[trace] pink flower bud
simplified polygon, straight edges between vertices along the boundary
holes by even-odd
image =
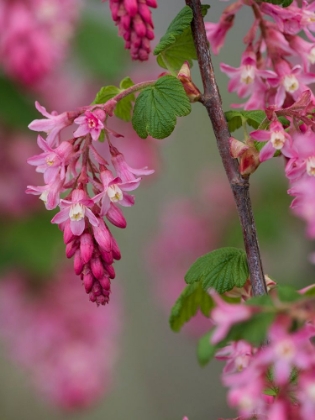
[[[73,240],[73,241],[68,243],[66,246],[66,254],[67,258],[72,258],[72,257],[78,249],[79,248],[79,244],[77,240]]]
[[[93,275],[89,272],[84,275],[82,280],[84,286],[87,294],[88,293],[92,290],[93,282],[94,284],[94,279]]]
[[[232,137],[231,136],[229,141],[230,143],[230,153],[233,158],[238,158],[242,156],[249,148],[249,146],[248,146],[242,142]]]
[[[114,279],[115,277],[115,271],[113,265],[107,265],[105,268],[106,271],[111,279]]]
[[[77,275],[79,275],[82,271],[85,265],[81,257],[81,253],[79,249],[75,252],[74,257],[74,270]]]
[[[103,289],[104,290],[105,290],[109,291],[110,289],[111,284],[110,279],[106,276],[105,276],[100,279],[99,280],[100,283]]]
[[[121,210],[115,205],[111,203],[111,204],[107,213],[106,216],[111,223],[120,228],[125,228],[127,225],[126,219],[125,219]]]
[[[109,265],[110,264],[112,264],[114,260],[112,252],[107,252],[104,250],[100,248],[99,249],[100,256],[105,263]]]
[[[94,249],[94,245],[92,237],[90,233],[83,233],[80,238],[80,245],[81,257],[84,263],[88,263],[90,260],[92,256]]]
[[[195,102],[199,100],[201,95],[200,91],[199,90],[192,81],[191,76],[190,70],[188,62],[185,62],[181,68],[177,76],[177,77],[181,82],[190,101],[191,102]]]
[[[99,226],[96,227],[92,226],[94,237],[99,246],[105,250],[105,251],[109,252],[111,251],[111,247],[112,241],[110,233],[106,225],[102,219],[98,218],[99,222]]]
[[[93,275],[98,279],[102,278],[104,275],[104,268],[99,258],[92,258],[90,262],[90,265]]]

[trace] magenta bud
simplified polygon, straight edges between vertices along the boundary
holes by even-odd
[[[148,23],[152,26],[153,26],[153,22],[152,21],[150,9],[148,7],[145,3],[139,3],[139,13],[143,20]]]
[[[94,279],[93,275],[89,272],[83,276],[83,280],[82,280],[87,294],[88,293],[92,290],[93,282],[94,284]]]
[[[99,280],[100,283],[103,289],[109,291],[111,286],[111,284],[110,279],[106,276],[105,276],[100,279]]]
[[[106,264],[112,264],[114,260],[112,252],[107,252],[104,250],[100,248],[99,247],[99,252],[102,259]]]
[[[109,297],[103,296],[105,295],[99,295],[101,296],[97,296],[96,299],[96,303],[99,307],[99,305],[104,305],[109,302]]]
[[[100,260],[100,258],[96,257],[98,258],[92,258],[90,262],[90,264],[91,270],[94,276],[98,279],[102,278],[104,275],[104,268],[102,263]]]
[[[105,270],[108,274],[111,279],[114,279],[115,277],[115,271],[113,265],[106,265]]]
[[[91,302],[96,302],[96,297],[92,291],[91,291],[89,295],[89,298]]]
[[[70,223],[65,223],[64,229],[63,231],[63,235],[64,243],[67,244],[75,237],[72,232],[70,228]]]
[[[102,219],[99,219],[100,224],[96,227],[92,225],[94,236],[94,237],[99,246],[106,251],[109,252],[111,251],[111,241],[112,243],[111,235],[106,225]]]
[[[136,0],[124,0],[124,6],[129,16],[134,17],[136,14],[138,10],[138,1]]]
[[[145,37],[146,33],[146,27],[140,15],[136,15],[133,20],[133,26],[135,31],[139,38],[141,38]]]
[[[66,256],[67,258],[71,258],[79,248],[79,244],[77,240],[73,240],[72,242],[67,243],[66,248]]]
[[[124,217],[122,212],[117,206],[112,203],[111,203],[108,211],[106,214],[107,219],[114,225],[120,228],[125,228],[127,225],[126,219]]]
[[[93,239],[90,233],[83,233],[80,238],[80,246],[81,256],[84,263],[88,263],[90,260],[92,256],[94,249],[94,244]]]
[[[112,249],[111,249],[113,257],[116,260],[120,260],[121,258],[121,253],[118,245],[114,237],[111,234],[112,242]]]
[[[81,253],[79,249],[75,252],[74,257],[74,270],[77,275],[79,275],[83,270],[85,264],[84,263],[81,257]]]

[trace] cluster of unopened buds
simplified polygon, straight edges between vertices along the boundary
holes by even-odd
[[[112,17],[119,29],[119,35],[122,36],[125,41],[125,48],[130,50],[132,58],[143,61],[148,59],[151,50],[150,41],[154,39],[154,28],[150,8],[156,8],[157,4],[156,0],[109,0]]]
[[[221,62],[221,70],[230,77],[228,89],[237,93],[240,98],[250,97],[245,103],[234,107],[242,107],[246,110],[265,109],[269,122],[263,128],[250,133],[243,146],[235,144],[231,146],[233,156],[240,158],[240,170],[245,175],[252,173],[259,164],[281,153],[286,159],[285,173],[290,183],[289,194],[295,196],[291,206],[296,214],[305,219],[307,223],[307,232],[310,237],[315,238],[315,137],[314,133],[315,121],[314,116],[315,100],[313,92],[307,86],[315,82],[315,73],[310,72],[315,60],[315,37],[313,33],[315,29],[315,3],[304,1],[299,4],[295,0],[287,8],[265,2],[260,3],[240,0],[227,7],[218,23],[206,23],[207,35],[214,53],[218,53],[224,43],[227,32],[232,27],[235,15],[243,5],[251,6],[254,14],[254,22],[244,40],[246,48],[242,56],[240,67],[235,68]],[[265,142],[259,153],[254,146],[254,141]],[[277,118],[281,116],[287,119],[284,125]],[[308,40],[301,38],[300,31],[305,33]],[[259,28],[261,34],[256,36]]]
[[[149,175],[155,171],[146,168],[133,170],[126,162],[123,155],[114,146],[109,137],[122,137],[104,125],[108,113],[104,106],[94,105],[75,112],[53,113],[49,114],[44,107],[36,103],[37,110],[46,118],[33,121],[28,127],[33,130],[47,133],[46,141],[40,134],[37,141],[43,152],[28,159],[28,163],[37,167],[37,172],[43,173],[45,186],[28,186],[27,193],[38,195],[49,211],[59,206],[61,210],[52,218],[52,223],[56,223],[63,232],[67,258],[74,257],[74,272],[80,276],[91,301],[103,305],[109,302],[111,280],[115,277],[113,262],[121,257],[119,248],[103,217],[119,228],[126,228],[126,221],[119,206],[132,206],[135,198],[128,192],[136,189],[140,183],[142,175]],[[105,144],[108,148],[111,165],[99,153],[95,145],[100,136],[106,137]],[[70,139],[61,141],[61,131],[74,123],[78,126]]]

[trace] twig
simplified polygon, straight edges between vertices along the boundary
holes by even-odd
[[[186,4],[191,7],[193,12],[192,31],[198,57],[198,61],[204,88],[204,93],[201,101],[206,108],[212,124],[219,151],[231,188],[233,192],[242,228],[245,247],[248,263],[251,283],[254,295],[262,295],[267,293],[256,230],[249,193],[249,182],[248,177],[242,177],[238,168],[238,161],[230,156],[229,140],[230,135],[223,111],[221,99],[219,91],[216,82],[206,35],[201,9],[201,4],[200,0],[186,0]]]

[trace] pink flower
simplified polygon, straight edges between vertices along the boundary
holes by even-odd
[[[293,158],[288,161],[285,169],[286,175],[291,181],[296,180],[303,176],[307,178],[315,176],[315,134],[311,129],[303,133],[294,131],[292,135],[293,141],[293,145],[296,152],[295,156],[290,156]]]
[[[214,291],[211,291],[211,295],[215,302],[216,306],[211,313],[211,318],[215,325],[215,329],[211,339],[211,342],[215,344],[223,340],[230,329],[234,324],[239,322],[244,321],[250,318],[252,314],[254,309],[248,306],[236,304],[229,304],[223,301],[219,295]]]
[[[146,167],[139,169],[135,169],[130,167],[126,162],[123,155],[114,147],[110,145],[111,160],[114,167],[119,178],[124,182],[130,182],[142,179],[137,177],[145,175],[146,176],[154,173],[154,170],[151,170]]]
[[[134,205],[134,197],[124,191],[131,191],[137,188],[140,184],[141,178],[135,179],[131,181],[127,182],[122,182],[119,177],[114,178],[112,172],[104,168],[101,172],[101,178],[103,190],[100,194],[98,194],[93,198],[94,202],[98,202],[101,198],[101,210],[100,215],[102,216],[110,214],[116,206],[115,203],[119,203],[120,205],[128,207]],[[125,220],[122,221],[123,226],[118,227],[125,227]]]
[[[117,290],[114,298],[106,311],[99,310],[88,303],[81,292],[77,279],[69,269],[61,269],[50,282],[46,282],[35,292],[20,275],[12,273],[1,279],[0,290],[0,335],[10,358],[27,372],[37,392],[56,407],[66,410],[74,410],[90,407],[103,398],[112,386],[115,363],[117,359],[117,341],[120,334],[120,316],[121,309],[120,298]]]
[[[96,110],[95,112],[85,111],[84,115],[82,115],[74,120],[74,124],[75,123],[79,125],[78,129],[73,133],[74,137],[78,137],[85,136],[90,133],[92,140],[97,141],[104,126],[103,122],[99,119]],[[105,118],[105,115],[102,117]]]
[[[61,130],[66,127],[72,124],[72,122],[69,118],[67,112],[60,114],[53,112],[50,115],[43,106],[41,106],[36,100],[35,105],[37,109],[42,115],[46,117],[46,119],[41,119],[35,120],[29,124],[29,128],[34,131],[44,132],[48,134],[46,141],[49,146],[52,146],[58,143],[58,137]]]
[[[44,181],[47,183],[52,183],[58,175],[62,181],[65,177],[65,165],[69,162],[71,154],[73,154],[73,150],[72,145],[68,142],[62,142],[56,149],[52,149],[43,138],[39,135],[37,140],[38,146],[45,152],[27,159],[27,163],[34,166],[37,166],[36,171],[39,172],[44,173]]]
[[[58,224],[62,223],[70,219],[70,228],[73,234],[79,237],[83,232],[85,228],[85,217],[87,217],[91,225],[98,226],[99,223],[96,217],[89,207],[91,207],[94,205],[94,201],[90,199],[84,191],[79,189],[77,189],[72,192],[71,200],[60,200],[61,211],[54,216],[51,222]]]
[[[290,158],[297,156],[292,147],[292,140],[289,134],[285,132],[281,123],[277,120],[270,122],[269,130],[257,130],[250,133],[250,136],[254,139],[258,141],[268,141],[263,147],[260,152],[260,161],[262,162],[273,157],[273,156],[277,150],[280,150],[283,155]]]
[[[256,56],[251,47],[250,47],[242,54],[241,65],[239,68],[234,68],[226,64],[221,63],[220,66],[221,70],[228,75],[231,79],[228,85],[228,91],[236,91],[239,97],[243,98],[251,94],[255,95],[257,89],[266,90],[267,88],[266,84],[263,82],[262,78],[276,78],[277,74],[269,70],[262,70],[257,68],[256,60]]]
[[[225,9],[218,23],[214,23],[206,22],[205,25],[207,37],[210,43],[210,46],[214,54],[218,54],[221,48],[224,44],[225,38],[227,33],[233,25],[235,15],[242,6],[242,1],[237,1]]]

